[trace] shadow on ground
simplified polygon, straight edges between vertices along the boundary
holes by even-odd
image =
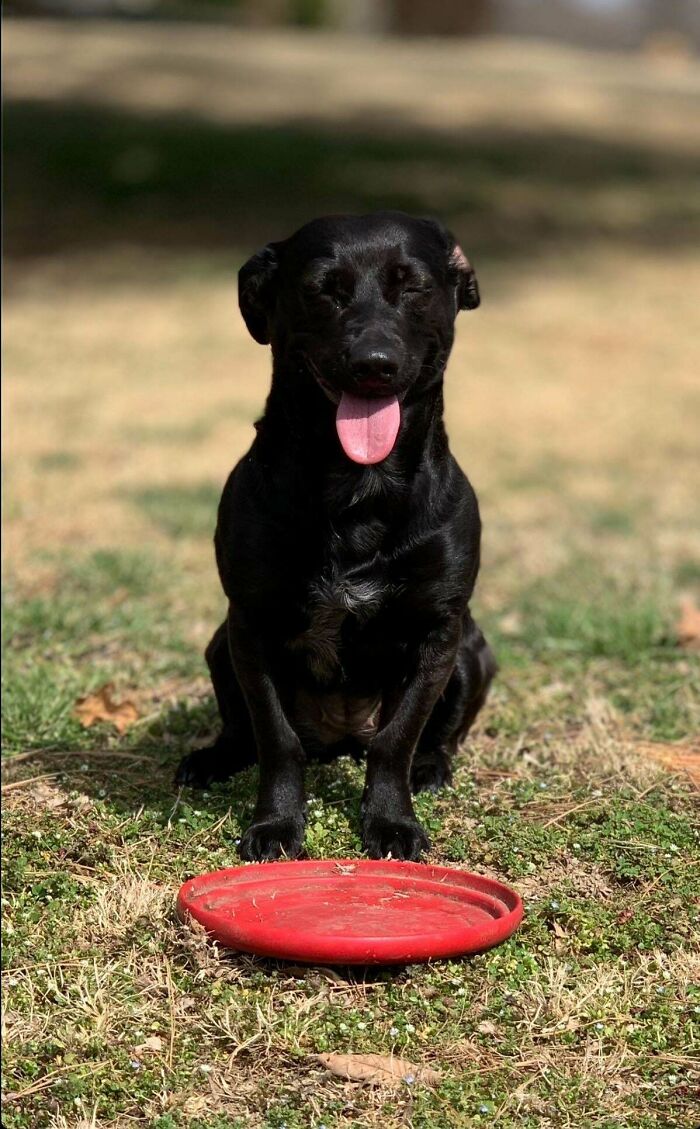
[[[6,253],[9,262],[42,254],[133,245],[176,252],[246,250],[271,238],[281,237],[316,214],[393,207],[440,215],[458,228],[476,254],[486,248],[490,258],[528,258],[555,243],[576,244],[594,238],[672,248],[688,244],[698,217],[693,203],[700,161],[692,156],[572,133],[473,128],[438,137],[405,121],[386,136],[349,117],[330,127],[304,121],[282,126],[223,126],[176,114],[146,115],[67,103],[8,100],[5,108],[6,188]]]
[[[195,703],[179,702],[164,708],[146,726],[133,728],[118,744],[104,745],[106,733],[98,728],[86,731],[90,745],[81,748],[39,749],[32,752],[29,764],[25,755],[4,761],[9,782],[28,778],[43,779],[44,774],[59,775],[63,791],[74,790],[105,802],[117,813],[132,815],[142,806],[147,807],[156,819],[166,822],[182,809],[201,808],[213,820],[230,810],[242,829],[252,820],[258,784],[258,767],[249,768],[204,792],[177,788],[173,779],[180,759],[194,748],[210,744],[220,726],[213,694]],[[324,805],[342,807],[354,826],[358,826],[362,784],[354,760],[346,756],[323,762],[309,757],[306,772],[307,796],[322,801]]]

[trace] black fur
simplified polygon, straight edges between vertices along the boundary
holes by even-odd
[[[370,856],[416,859],[430,844],[413,811],[410,790],[437,789],[450,780],[452,756],[485,699],[496,663],[468,608],[479,565],[480,523],[475,493],[450,452],[443,422],[443,374],[453,341],[455,313],[480,303],[474,272],[450,233],[436,222],[393,212],[360,217],[337,216],[311,222],[285,242],[271,244],[244,265],[238,278],[241,312],[254,339],[273,346],[272,386],[253,446],[230,475],[220,503],[215,543],[218,569],[229,603],[228,615],[206,652],[224,728],[213,746],[185,757],[177,772],[178,783],[203,787],[259,760],[259,795],[253,823],[241,840],[241,856],[249,860],[298,855],[302,848],[305,821],[303,773],[306,756],[367,751],[367,776],[362,808],[362,839]],[[403,419],[394,450],[377,465],[361,466],[344,455],[335,428],[336,405],[343,390],[366,396],[398,394]]]

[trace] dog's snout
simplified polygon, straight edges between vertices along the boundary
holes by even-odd
[[[386,384],[395,378],[399,370],[399,357],[394,350],[387,346],[377,347],[356,346],[350,353],[350,368],[355,379],[362,385]]]

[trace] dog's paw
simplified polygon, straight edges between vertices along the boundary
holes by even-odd
[[[366,817],[363,823],[363,842],[365,849],[371,858],[381,858],[391,855],[392,859],[417,861],[423,854],[430,850],[431,842],[419,822],[411,817],[393,820],[377,815]]]
[[[195,750],[181,760],[175,775],[175,784],[179,787],[185,786],[200,789],[205,789],[215,782],[219,782],[229,779],[232,774],[232,769],[220,749],[214,746]]]
[[[411,791],[415,794],[423,791],[436,792],[450,783],[452,778],[450,760],[447,754],[438,750],[429,753],[419,754],[415,757],[411,767],[410,780]]]
[[[301,854],[304,834],[304,822],[292,818],[263,820],[252,824],[243,835],[240,842],[239,851],[241,858],[248,861],[270,861],[281,857],[294,858]]]

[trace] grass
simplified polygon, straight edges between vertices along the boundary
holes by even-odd
[[[341,1129],[345,1126],[536,1129],[695,1129],[700,1029],[697,787],[684,772],[662,769],[646,752],[690,745],[700,730],[699,657],[675,643],[679,598],[699,591],[700,529],[688,460],[696,454],[690,183],[695,164],[686,143],[697,117],[692,74],[669,81],[640,64],[482,43],[480,50],[422,47],[408,69],[384,47],[342,48],[369,101],[400,99],[403,127],[368,130],[330,74],[325,41],[266,42],[258,76],[219,67],[217,32],[133,27],[13,24],[17,65],[8,93],[9,291],[6,314],[6,588],[4,618],[4,1125],[11,1129]],[[235,266],[250,249],[315,210],[406,203],[422,211],[441,210],[478,256],[485,306],[461,322],[446,389],[451,444],[478,488],[484,521],[484,561],[474,609],[502,665],[490,702],[460,756],[453,788],[415,805],[433,840],[432,860],[503,877],[524,895],[524,926],[503,946],[470,959],[393,970],[302,968],[221,952],[173,915],[176,890],[188,875],[236,862],[236,843],[254,808],[256,770],[201,795],[172,789],[177,759],[212,733],[217,719],[201,653],[223,612],[210,545],[218,494],[235,459],[247,447],[269,383],[267,352],[252,345],[235,315]],[[357,856],[362,767],[344,760],[309,768],[306,849],[313,857]],[[442,1073],[436,1086],[360,1087],[330,1076],[315,1056],[328,1052],[394,1052]],[[140,720],[121,737],[105,723],[84,730],[73,711],[77,699],[108,683],[137,706]],[[199,96],[199,120],[164,113],[157,99],[161,78]],[[328,84],[324,106],[282,77],[303,50],[307,69]],[[129,83],[80,87],[87,66],[116,75],[128,63]],[[51,105],[37,80],[55,49],[62,55]],[[270,72],[275,80],[259,121],[245,98]],[[455,96],[449,131],[440,92],[461,91],[468,62],[473,103]]]
[[[173,538],[204,536],[210,534],[216,522],[216,512],[221,491],[220,487],[211,483],[206,482],[191,486],[169,486],[153,487],[134,492],[134,503],[141,508],[147,517]]]

